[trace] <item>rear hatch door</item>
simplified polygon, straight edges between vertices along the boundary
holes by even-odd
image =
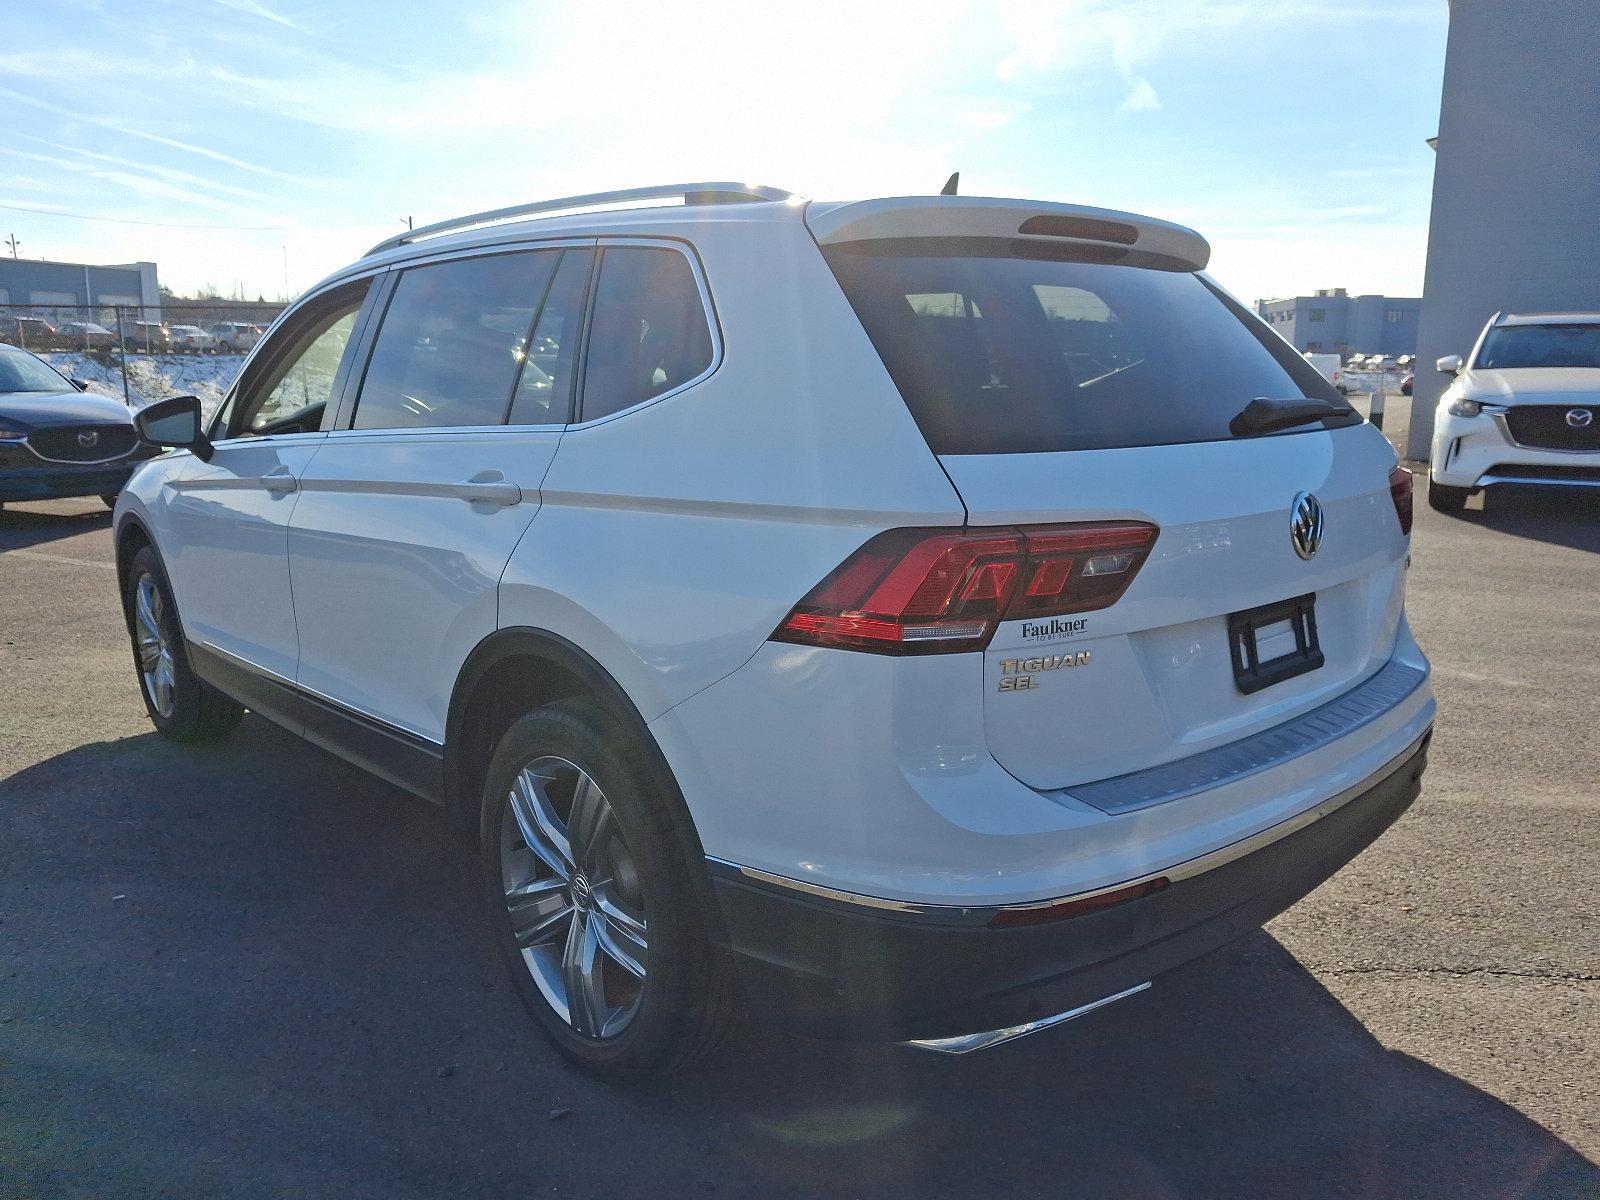
[[[1105,609],[1001,622],[985,656],[985,725],[992,754],[1031,787],[1050,789],[1121,775],[1247,736],[1332,699],[1379,669],[1390,656],[1400,615],[1405,544],[1386,482],[1395,458],[1380,435],[1366,426],[1307,434],[1192,445],[1025,455],[941,456],[976,525],[1122,519],[1152,522],[1159,530],[1153,549],[1124,596]],[[1247,692],[1260,679],[1240,678],[1231,641],[1230,617],[1302,599],[1309,607],[1318,666],[1310,653],[1297,673]],[[1240,636],[1255,636],[1258,663],[1298,653],[1295,613],[1266,613],[1264,622],[1235,621]],[[1324,516],[1321,542],[1309,561],[1294,549],[1292,501],[1304,492],[1316,497]]]
[[[1377,671],[1390,656],[1400,618],[1407,542],[1389,487],[1395,452],[1291,346],[1201,274],[1204,243],[1158,224],[1150,237],[1134,217],[1123,234],[1111,222],[1059,226],[1076,236],[998,236],[1040,226],[1025,214],[1005,209],[1003,222],[981,207],[961,214],[962,236],[938,237],[939,211],[923,204],[902,233],[890,212],[851,222],[835,212],[822,249],[934,452],[959,492],[973,527],[1144,521],[1159,529],[1152,548],[1123,593],[1109,605],[1001,623],[985,655],[984,708],[989,747],[999,763],[1032,787],[1051,790],[1132,772],[1247,736],[1325,703]],[[1239,423],[1240,414],[1257,399],[1323,412],[1302,421]]]

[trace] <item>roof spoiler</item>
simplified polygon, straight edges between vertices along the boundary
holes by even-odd
[[[1114,254],[1136,252],[1141,256],[1168,260],[1190,271],[1203,271],[1209,260],[1210,246],[1202,236],[1186,227],[1127,212],[1067,204],[1012,199],[942,196],[885,198],[830,206],[812,204],[806,222],[821,245],[873,240],[939,237],[1000,238],[1059,245],[1063,242],[1096,247]]]

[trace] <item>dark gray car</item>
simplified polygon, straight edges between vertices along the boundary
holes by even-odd
[[[159,452],[138,442],[129,409],[118,401],[89,393],[29,352],[0,343],[0,502],[100,495],[111,506],[137,463]]]

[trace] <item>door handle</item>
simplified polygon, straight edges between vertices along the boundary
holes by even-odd
[[[523,497],[521,488],[516,484],[504,479],[502,472],[495,470],[486,470],[479,472],[466,481],[454,485],[454,491],[459,497],[472,503],[485,503],[507,506],[520,503]]]
[[[267,491],[281,494],[296,491],[299,483],[286,467],[279,466],[267,475],[260,478],[260,483]]]

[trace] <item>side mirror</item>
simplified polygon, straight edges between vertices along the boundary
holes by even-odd
[[[1460,355],[1448,355],[1437,359],[1436,368],[1441,374],[1454,375],[1459,374],[1463,365],[1463,361]]]
[[[75,388],[80,392],[87,392],[89,387],[89,382],[80,378],[74,377],[69,380]]]
[[[205,435],[202,424],[201,401],[195,396],[176,396],[157,402],[142,409],[135,414],[134,423],[140,439],[150,445],[188,449],[204,462],[212,458],[212,445]]]

